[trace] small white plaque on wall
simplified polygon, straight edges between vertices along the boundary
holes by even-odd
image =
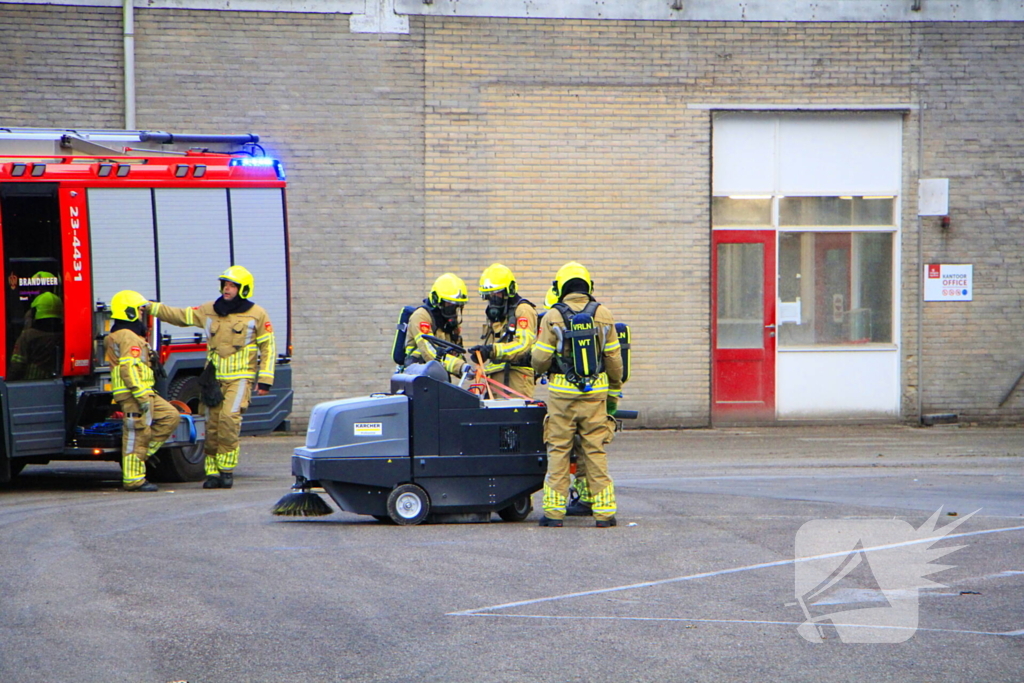
[[[945,216],[949,214],[948,205],[949,179],[920,179],[919,184],[919,216]]]

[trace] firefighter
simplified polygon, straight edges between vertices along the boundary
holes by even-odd
[[[459,376],[473,369],[472,364],[466,363],[460,355],[451,353],[446,354],[434,347],[423,335],[429,335],[462,346],[461,327],[461,316],[463,308],[468,299],[468,290],[463,280],[452,273],[445,273],[436,279],[421,307],[417,308],[409,318],[405,342],[407,363],[424,363],[437,359],[451,375]]]
[[[533,369],[540,374],[549,373],[549,394],[544,436],[548,451],[548,468],[543,488],[543,516],[539,526],[561,527],[566,512],[569,487],[570,457],[577,435],[596,526],[603,528],[616,525],[616,505],[613,482],[608,472],[605,447],[612,439],[614,432],[614,414],[621,391],[622,365],[619,342],[612,313],[592,297],[593,282],[587,269],[577,262],[569,262],[558,270],[554,283],[558,301],[542,321],[540,331],[532,353]]]
[[[239,437],[243,413],[247,409],[254,386],[257,395],[268,394],[274,380],[276,349],[272,324],[266,311],[250,299],[254,292],[254,277],[246,268],[234,264],[219,276],[221,297],[195,308],[175,308],[156,302],[152,303],[152,313],[161,320],[176,326],[193,326],[205,329],[207,338],[207,367],[204,378],[212,372],[214,379],[204,383],[203,401],[206,413],[205,474],[204,489],[229,488],[233,487],[233,472],[239,461]]]
[[[180,420],[178,411],[154,391],[153,353],[146,340],[146,326],[142,318],[148,300],[136,291],[124,290],[114,295],[111,302],[111,317],[113,321],[110,332],[104,339],[105,357],[111,371],[112,392],[124,416],[122,432],[122,467],[123,487],[125,491],[153,492],[158,490],[156,485],[145,480],[146,462],[174,432]]]
[[[477,350],[485,363],[484,372],[519,394],[532,398],[535,390],[534,372],[530,360],[530,351],[536,339],[538,318],[534,305],[519,295],[513,272],[504,265],[495,263],[483,271],[479,283],[479,291],[483,299],[487,301],[486,314],[488,322],[482,339],[484,343],[469,350],[470,359],[475,361]]]
[[[42,292],[34,298],[25,317],[25,327],[15,342],[12,352],[8,380],[33,380],[48,379],[57,376],[57,360],[62,334],[63,308],[61,298],[51,292]]]

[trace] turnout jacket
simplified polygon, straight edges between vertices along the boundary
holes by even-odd
[[[508,320],[489,324],[483,342],[492,345],[491,359],[486,363],[484,370],[486,374],[492,374],[505,368],[506,362],[521,372],[532,377],[533,373],[528,354],[537,339],[537,316],[535,307],[522,300],[516,307],[514,314]]]
[[[111,369],[111,378],[112,390],[115,400],[122,401],[131,396],[141,401],[154,393],[153,387],[155,380],[152,365],[152,351],[146,340],[130,330],[122,328],[107,335],[104,340],[105,358]]]
[[[405,347],[407,359],[412,362],[428,362],[432,360],[437,360],[438,352],[429,341],[423,338],[424,334],[438,337],[443,340],[462,345],[461,328],[457,328],[455,334],[451,335],[435,326],[434,318],[427,306],[420,306],[410,316],[407,326]],[[464,360],[457,354],[448,354],[440,361],[450,374],[460,375],[465,364]]]
[[[241,379],[255,379],[259,384],[273,385],[276,359],[276,347],[272,324],[266,311],[255,303],[247,311],[221,316],[217,314],[212,301],[193,308],[178,308],[155,302],[151,304],[150,312],[162,321],[181,327],[191,326],[205,329],[207,337],[208,359],[215,366],[217,380],[226,382]]]
[[[559,372],[556,364],[552,369],[553,357],[558,351],[559,335],[554,328],[559,328],[564,334],[565,324],[561,315],[555,308],[548,312],[542,319],[538,338],[532,349],[532,366],[539,375],[551,370],[548,387],[550,392],[564,398],[606,398],[608,394],[621,396],[623,366],[620,343],[616,332],[614,318],[606,306],[600,304],[593,315],[604,369],[596,378],[589,392],[585,392]],[[582,311],[591,300],[587,294],[575,292],[565,296],[563,300],[575,314]],[[569,339],[565,339],[563,351],[568,352]]]

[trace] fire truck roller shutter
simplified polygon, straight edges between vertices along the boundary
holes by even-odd
[[[285,229],[283,189],[278,188],[231,188],[229,192],[233,255],[233,263],[242,265],[254,275],[257,288],[254,300],[267,311],[275,331],[278,353],[286,353],[290,340],[286,339],[289,328],[287,253]]]
[[[193,306],[217,298],[217,276],[232,265],[228,210],[228,195],[226,189],[159,188],[154,190],[157,242],[160,257],[159,270],[159,300],[173,306]],[[199,328],[184,329],[161,324],[161,333],[177,338],[192,336]]]
[[[93,296],[96,301],[102,301],[109,305],[115,293],[125,289],[137,291],[150,298],[157,298],[156,276],[155,234],[153,228],[152,193],[151,189],[91,188],[87,191],[90,217],[93,270]]]

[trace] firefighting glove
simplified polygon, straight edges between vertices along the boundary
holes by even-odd
[[[618,401],[618,397],[608,396],[606,400],[606,404],[607,414],[614,417],[617,411]]]
[[[151,413],[152,406],[150,400],[140,401],[141,417],[143,422],[146,426],[151,426],[152,422],[152,411]]]
[[[469,349],[469,354],[471,358],[476,359],[476,352],[479,351],[482,359],[485,362],[491,359],[493,355],[493,345],[478,345]]]

